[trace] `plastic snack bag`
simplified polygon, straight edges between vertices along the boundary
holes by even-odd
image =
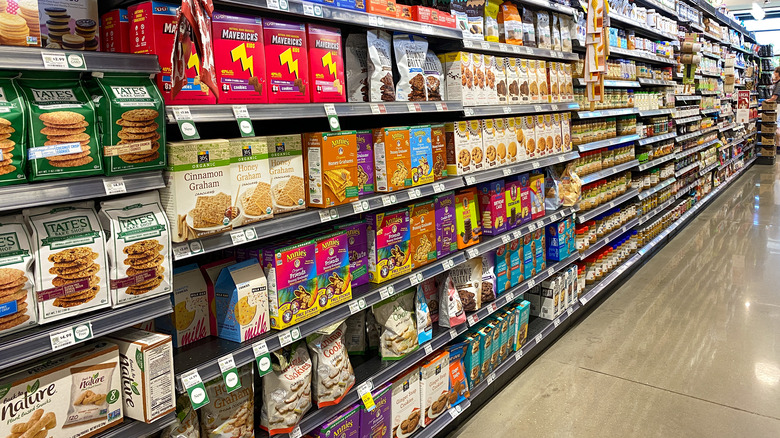
[[[391,102],[396,101],[395,88],[393,80],[392,61],[392,47],[391,36],[388,32],[380,30],[372,30],[367,32],[367,40],[368,54],[367,71],[369,90],[369,98],[371,102]]]
[[[313,398],[319,408],[338,404],[355,383],[354,371],[345,347],[345,335],[347,328],[345,322],[323,328],[314,334],[307,337],[307,342],[311,358],[313,370]]]
[[[432,322],[431,313],[427,303],[427,301],[422,283],[417,285],[416,289],[415,304],[417,323],[418,344],[422,345],[422,344],[431,340],[432,338]]]
[[[553,166],[547,168],[547,175],[545,179],[545,210],[548,211],[556,210],[563,205],[563,198],[562,193],[560,190],[560,178]]]
[[[411,288],[398,294],[373,305],[372,310],[377,321],[382,330],[380,336],[380,352],[383,360],[397,360],[418,349],[415,308],[415,298],[416,288]]]
[[[448,328],[454,327],[466,322],[466,315],[460,297],[453,281],[448,272],[447,272],[436,278],[440,279],[439,286],[439,325]]]
[[[400,78],[396,86],[396,100],[401,101],[427,101],[426,83],[424,67],[428,49],[428,42],[422,37],[408,34],[396,33],[393,37],[393,42],[396,64]]]
[[[272,371],[263,377],[263,397],[261,411],[261,429],[268,431],[270,435],[285,433],[290,433],[311,407],[311,384],[312,364],[305,342],[299,342],[272,353]]]
[[[562,205],[568,207],[573,206],[579,203],[581,199],[581,194],[582,182],[578,175],[573,170],[573,163],[569,163],[566,167],[560,179],[559,190],[562,201]]]

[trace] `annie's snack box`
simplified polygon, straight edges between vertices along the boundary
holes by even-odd
[[[358,193],[360,196],[374,193],[375,190],[374,157],[373,149],[374,151],[373,136],[371,130],[361,130],[356,132],[357,148],[357,175]]]
[[[305,169],[307,173],[306,184],[307,206],[327,208],[356,201],[358,196],[357,145],[356,131],[339,131],[337,132],[320,132],[303,134]]]
[[[369,269],[370,282],[379,283],[411,272],[410,247],[410,217],[408,208],[404,208],[378,213],[371,213],[366,215],[368,239]]]
[[[408,127],[391,127],[373,129],[374,153],[374,167],[377,192],[391,192],[412,186],[412,180],[410,148],[410,135]]]
[[[263,18],[263,41],[265,45],[266,61],[266,75],[268,79],[268,103],[310,103],[310,94],[308,89],[311,85],[309,81],[309,69],[307,55],[308,48],[304,24],[279,20]]]
[[[130,23],[127,9],[114,9],[102,15],[100,21],[101,39],[102,51],[109,52],[130,53]]]
[[[270,322],[272,329],[279,330],[295,324],[319,314],[320,308],[317,297],[317,279],[315,261],[316,242],[312,240],[306,240],[300,243],[290,245],[278,244],[262,250],[262,262],[268,286]]]
[[[352,296],[352,281],[350,271],[350,262],[348,246],[349,237],[345,231],[337,231],[326,235],[320,235],[314,239],[316,243],[315,254],[315,261],[317,277],[317,295],[320,309],[325,310],[351,300]]]
[[[437,239],[435,201],[431,200],[430,201],[417,203],[409,206],[410,216],[410,241],[409,252],[411,253],[412,265],[412,270],[432,262],[437,259],[437,252],[436,241]]]
[[[207,284],[197,264],[190,264],[174,269],[174,292],[171,297],[174,310],[172,314],[159,317],[155,320],[155,329],[163,333],[170,334],[175,349],[211,335],[209,316],[209,305]]]
[[[270,330],[268,311],[268,290],[266,278],[256,257],[225,268],[220,273],[215,286],[217,333],[218,337],[236,342],[244,342]]]
[[[454,192],[448,191],[434,196],[435,217],[436,229],[436,242],[437,258],[443,257],[453,252],[457,251],[456,226],[455,212],[456,212]]]
[[[311,102],[346,102],[344,63],[342,49],[341,31],[337,28],[321,26],[310,23],[306,25],[309,59]]]
[[[0,405],[0,410],[3,414],[0,431],[3,436],[90,437],[122,422],[123,416],[122,387],[118,348],[116,344],[105,342],[92,342],[52,357],[46,357],[43,362],[32,364],[0,379],[0,387],[4,389]]]
[[[313,431],[304,436],[308,438],[358,438],[360,435],[360,426],[361,406],[355,404],[321,425]]]
[[[343,230],[347,236],[347,240],[350,266],[349,271],[352,288],[369,282],[368,263],[367,223],[364,221],[337,225],[337,228]]]
[[[371,412],[367,411],[363,405],[360,406],[360,438],[369,438],[386,437],[390,436],[391,422],[391,402],[392,388],[391,383],[387,383],[375,390],[373,395],[375,407]]]
[[[415,186],[432,183],[434,181],[433,166],[433,154],[432,149],[431,126],[415,126],[409,129],[410,149],[410,157],[412,173],[412,185]]]
[[[122,396],[124,411],[124,415],[138,421],[149,423],[175,410],[175,389],[171,337],[167,335],[145,331],[134,328],[126,328],[109,336],[110,341],[116,344],[119,348],[120,366],[122,381]]]
[[[215,67],[219,91],[218,100],[220,104],[243,104],[268,103],[268,95],[265,64],[262,18],[236,14],[231,14],[214,11],[212,18],[212,31]]]

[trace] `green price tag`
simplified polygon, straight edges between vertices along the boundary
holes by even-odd
[[[186,140],[193,140],[200,139],[200,137],[191,114],[189,107],[184,106],[182,107],[172,107],[174,117],[178,125],[183,139]]]
[[[253,126],[247,107],[244,105],[233,105],[232,109],[235,117],[238,124],[239,130],[242,137],[251,137],[255,136]]]
[[[209,399],[204,385],[196,369],[186,373],[181,376],[182,383],[190,399],[192,407],[196,410],[209,403]]]
[[[253,352],[255,356],[257,367],[258,372],[258,376],[261,377],[268,373],[272,370],[270,354],[267,345],[265,341],[259,341],[253,345]]]
[[[228,355],[223,357],[218,360],[218,364],[220,368],[228,394],[240,388],[241,388],[241,383],[232,353]]]
[[[331,104],[325,104],[324,107],[328,119],[330,130],[333,131],[340,131],[341,129],[340,124],[336,110],[335,105]]]

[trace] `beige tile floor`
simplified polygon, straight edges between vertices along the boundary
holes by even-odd
[[[664,248],[586,318],[581,320],[450,436],[455,437],[477,437],[489,430],[490,437],[780,437],[780,169],[756,165],[724,192]]]

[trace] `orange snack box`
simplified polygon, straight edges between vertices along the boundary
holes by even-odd
[[[436,229],[434,201],[430,201],[411,205],[409,208],[410,212],[410,250],[412,265],[412,270],[435,261],[437,256],[436,239]]]
[[[374,151],[374,165],[376,192],[392,192],[412,186],[410,140],[409,127],[388,127],[373,129]]]
[[[307,206],[314,207],[327,208],[356,201],[358,197],[357,158],[357,142],[356,131],[340,131],[338,132],[329,132],[307,133],[303,135],[307,201]]]
[[[397,5],[395,0],[368,0],[366,3],[366,12],[370,14],[375,14],[392,17],[397,17]]]

